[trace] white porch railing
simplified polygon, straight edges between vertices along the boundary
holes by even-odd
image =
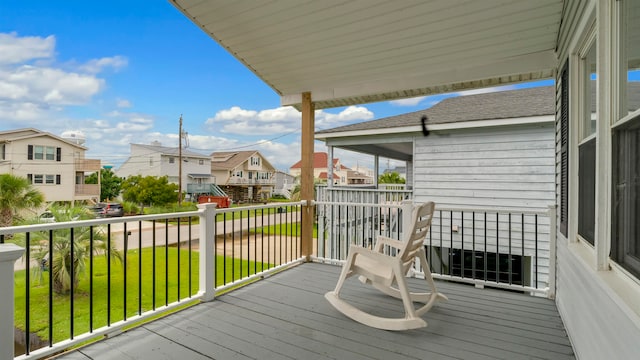
[[[555,255],[555,232],[551,231],[555,226],[555,207],[550,207],[548,211],[526,211],[440,208],[436,206],[436,210],[430,231],[425,241],[427,256],[434,277],[451,281],[471,283],[479,287],[489,286],[540,294],[553,298]],[[404,209],[397,203],[383,204],[317,201],[317,226],[316,261],[335,263],[340,263],[346,258],[349,246],[355,244],[367,247],[372,246],[378,234],[402,240],[402,221]]]
[[[118,333],[124,328],[197,301],[212,301],[216,294],[303,261],[299,239],[300,202],[218,209],[213,204],[200,204],[198,211],[32,225],[0,228],[0,286],[2,290],[0,313],[0,359],[40,359],[85,341]],[[50,268],[63,259],[68,264],[77,264],[77,254],[86,253],[84,273],[70,272],[69,284],[76,284],[58,295],[58,284]],[[25,348],[14,352],[14,331],[22,337],[18,342]],[[103,246],[114,250],[100,253]]]
[[[23,334],[40,334],[42,342],[37,345],[23,339],[24,350],[15,354],[20,359],[36,359],[48,356],[78,343],[119,332],[125,327],[192,302],[212,300],[219,293],[303,261],[300,240],[300,202],[224,209],[216,209],[214,204],[200,204],[198,211],[0,228],[0,242],[16,242],[21,239],[26,255],[14,265],[16,245],[0,244],[0,269],[9,269],[0,280],[3,289],[15,288],[15,297],[2,292],[4,306],[0,308],[0,340],[12,339],[16,325]],[[553,296],[555,233],[555,209],[544,212],[507,211],[438,208],[425,244],[432,272],[437,278]],[[358,189],[361,197],[378,202],[317,201],[312,260],[340,264],[346,257],[349,245],[371,246],[379,235],[402,239],[403,217],[409,213],[401,204],[406,192],[373,195]],[[41,262],[42,254],[48,252],[55,260],[59,242],[78,247],[87,245],[78,238],[92,233],[85,275],[77,279],[80,285],[63,295],[55,294],[50,264]],[[122,262],[115,262],[116,254],[95,255],[99,243],[116,248],[122,255]],[[2,341],[0,359],[13,356]],[[11,322],[15,310],[7,299],[15,299],[18,316]],[[89,321],[74,320],[85,317]]]

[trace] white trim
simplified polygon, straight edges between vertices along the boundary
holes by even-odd
[[[456,122],[441,124],[436,124],[428,125],[428,130],[433,131],[452,130],[474,128],[529,124],[544,123],[550,123],[555,122],[555,115],[545,115],[543,116],[538,116],[498,119],[480,120]],[[413,133],[422,131],[422,126],[407,126],[403,127],[396,127],[362,130],[315,134],[316,140],[332,138],[377,135],[404,133]]]

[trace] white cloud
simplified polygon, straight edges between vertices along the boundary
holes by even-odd
[[[220,111],[213,117],[208,119],[205,123],[209,130],[223,133],[244,135],[251,134],[267,135],[288,133],[298,130],[301,126],[301,113],[292,107],[282,107],[258,111],[245,109],[236,106]],[[337,126],[356,121],[363,121],[372,119],[374,114],[366,108],[359,106],[350,106],[338,113],[332,113],[321,110],[315,111],[315,123],[320,128],[325,128],[333,126]]]
[[[129,100],[123,99],[117,99],[116,102],[116,106],[119,108],[130,108],[133,106],[131,102]]]
[[[8,71],[0,69],[0,99],[9,99],[13,101],[30,102],[53,105],[76,105],[85,103],[103,88],[104,80],[90,76],[67,72],[57,69],[36,67],[29,65],[23,65]]]
[[[371,111],[364,107],[360,106],[349,106],[337,114],[329,113],[322,110],[317,110],[315,116],[316,119],[315,124],[320,128],[326,128],[338,126],[359,121],[364,121],[373,119],[374,115]]]
[[[41,127],[43,121],[49,121],[59,117],[66,106],[86,105],[105,88],[105,80],[95,75],[106,68],[119,69],[127,65],[127,58],[120,56],[106,57],[87,61],[86,64],[73,66],[68,64],[56,66],[55,55],[56,37],[20,36],[14,33],[0,33],[0,119],[3,125],[18,122],[21,127],[28,126]],[[120,102],[119,106],[126,106],[126,102]]]
[[[464,96],[468,95],[472,95],[488,93],[518,89],[519,87],[515,85],[505,85],[505,86],[482,88],[475,89],[462,91],[455,93],[457,95]]]
[[[409,106],[416,106],[426,98],[426,96],[422,96],[418,97],[404,99],[401,99],[397,100],[389,101],[389,104],[400,107]]]
[[[30,36],[20,37],[16,32],[10,33],[0,33],[0,65],[15,64],[20,64],[32,60],[52,57],[54,53],[55,43],[55,36],[49,36],[45,38]]]
[[[101,72],[106,68],[111,68],[116,71],[120,70],[128,65],[128,58],[121,56],[114,56],[112,57],[105,57],[98,59],[93,59],[84,64],[79,67],[79,70],[89,73],[94,74]]]

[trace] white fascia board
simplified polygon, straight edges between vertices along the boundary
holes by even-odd
[[[427,125],[428,131],[456,130],[461,129],[501,126],[529,124],[555,122],[555,115],[547,115],[543,116],[523,117],[516,118],[480,120]],[[387,134],[408,133],[422,132],[422,126],[407,126],[405,127],[383,128],[366,130],[352,131],[344,131],[340,132],[316,134],[315,137],[316,140],[321,140],[329,138],[343,137],[364,136]]]

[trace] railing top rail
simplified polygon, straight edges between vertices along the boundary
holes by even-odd
[[[382,193],[380,192],[389,193],[413,193],[413,191],[411,190],[404,190],[382,189],[360,188],[353,186],[355,187],[334,187],[330,188],[326,187],[323,188],[323,191],[352,191],[365,192],[369,192]]]
[[[196,211],[180,212],[158,214],[129,216],[125,217],[102,218],[98,219],[82,220],[69,221],[52,223],[35,224],[6,227],[0,227],[0,235],[6,235],[26,232],[43,231],[64,229],[80,227],[96,226],[117,223],[159,220],[181,217],[199,216],[201,210]]]
[[[391,208],[401,208],[402,206],[400,202],[387,203],[381,202],[383,203],[371,203],[349,202],[342,202],[318,201],[314,201],[314,205],[339,205],[352,206],[369,207],[376,208],[380,207]]]
[[[244,206],[225,208],[221,208],[217,209],[217,213],[225,213],[241,211],[254,210],[260,209],[275,208],[289,206],[299,206],[303,204],[300,200],[296,202],[288,202],[274,203],[258,205]]]
[[[441,211],[448,212],[446,211],[459,212],[471,212],[495,214],[495,213],[502,214],[513,214],[534,215],[549,216],[549,210],[514,209],[502,208],[490,208],[492,209],[484,208],[458,207],[441,207],[436,204],[436,211]],[[321,205],[339,205],[352,206],[375,207],[385,207],[400,208],[401,206],[400,202],[386,203],[366,203],[352,202],[330,201],[315,201],[314,204]]]
[[[436,204],[436,211],[442,211],[465,212],[479,212],[493,214],[497,213],[500,214],[512,214],[535,215],[541,215],[545,216],[549,215],[548,209],[544,210],[519,209],[515,208],[483,208],[461,207],[453,207],[445,206],[441,207]]]

